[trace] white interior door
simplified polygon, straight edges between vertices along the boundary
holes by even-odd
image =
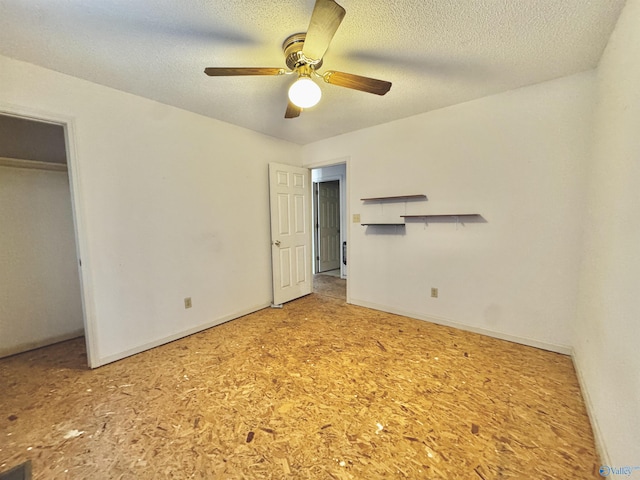
[[[318,258],[318,272],[323,272],[340,268],[340,194],[339,181],[322,182],[318,183]]]
[[[273,305],[279,305],[312,292],[311,235],[311,182],[309,169],[287,165],[270,163],[269,170],[273,282]]]

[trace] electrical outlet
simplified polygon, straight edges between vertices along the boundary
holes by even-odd
[[[434,298],[438,298],[438,288],[431,287],[431,297]]]
[[[192,301],[191,297],[188,297],[184,298],[184,305],[185,309],[193,308],[192,307]]]
[[[353,214],[353,223],[360,223],[361,221],[361,219],[360,214]]]

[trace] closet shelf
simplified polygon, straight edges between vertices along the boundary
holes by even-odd
[[[416,195],[407,195],[393,196],[379,197],[361,198],[361,201],[400,201],[409,200],[422,199],[426,199],[426,195],[422,194]]]
[[[8,167],[32,169],[67,172],[68,168],[67,164],[29,160],[3,157],[0,157],[0,167]]]

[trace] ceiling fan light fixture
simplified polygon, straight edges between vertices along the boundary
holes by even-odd
[[[309,77],[302,74],[291,86],[288,92],[288,96],[291,102],[300,108],[309,108],[315,106],[320,101],[322,94],[320,87]]]
[[[284,118],[290,119],[299,117],[303,110],[314,106],[320,101],[322,94],[320,87],[312,79],[313,77],[322,78],[325,83],[377,95],[385,95],[391,88],[391,82],[337,71],[328,71],[321,75],[317,71],[322,67],[324,55],[346,13],[345,9],[334,0],[316,0],[306,33],[296,33],[287,37],[282,45],[286,65],[288,69],[269,67],[205,67],[205,74],[212,77],[225,76],[263,75],[270,76],[290,74],[299,76],[288,89],[288,100]]]

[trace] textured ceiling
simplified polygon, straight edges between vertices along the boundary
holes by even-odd
[[[281,44],[289,34],[306,31],[315,0],[230,0],[99,0],[0,0],[0,54],[199,113],[300,144],[306,143],[496,93],[595,68],[625,1],[622,0],[337,0],[348,11],[324,59],[324,69],[343,71],[391,81],[394,87],[383,97],[321,83],[323,98],[319,105],[302,113],[301,118],[285,120],[286,94],[292,76],[208,78],[203,72],[204,67],[249,66],[284,67]]]

